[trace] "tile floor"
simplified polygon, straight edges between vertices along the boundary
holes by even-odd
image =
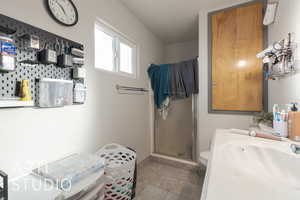
[[[200,200],[201,193],[204,180],[205,173],[204,171],[198,172],[194,169],[188,169],[178,168],[171,165],[152,160],[146,162],[138,168],[138,172],[136,196],[135,200]]]

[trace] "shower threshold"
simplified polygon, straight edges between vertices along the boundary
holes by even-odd
[[[166,164],[175,165],[177,167],[181,167],[187,169],[198,169],[200,167],[198,163],[193,161],[187,160],[182,159],[173,157],[160,154],[156,153],[152,153],[151,156],[151,158],[160,162],[165,162]]]

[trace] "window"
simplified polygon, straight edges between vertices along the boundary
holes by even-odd
[[[119,33],[112,28],[104,24],[96,23],[95,28],[95,66],[96,68],[108,71],[113,72],[131,77],[136,78],[137,72],[137,45],[132,42],[125,37],[120,33]]]
[[[98,29],[96,29],[95,34],[95,49],[96,53],[95,60],[96,66],[101,68],[105,70],[112,71],[114,70],[114,48],[113,46],[114,42],[114,38],[110,35],[105,33]]]

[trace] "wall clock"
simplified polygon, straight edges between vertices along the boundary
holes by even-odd
[[[78,20],[78,12],[76,7],[72,1],[73,0],[46,0],[46,6],[52,18],[59,23],[65,26],[73,26],[77,24]]]

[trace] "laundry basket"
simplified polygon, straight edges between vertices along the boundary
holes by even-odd
[[[106,165],[105,169],[107,181],[105,188],[105,195],[104,200],[131,200],[133,190],[134,174],[136,158],[136,153],[133,151],[118,144],[110,144],[105,146],[96,152],[97,155],[106,160]]]

